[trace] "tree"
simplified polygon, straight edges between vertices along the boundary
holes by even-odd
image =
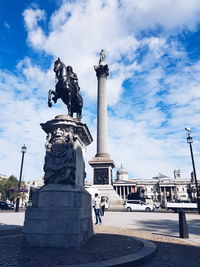
[[[4,201],[8,200],[7,199],[11,201],[15,201],[18,196],[23,200],[25,200],[27,195],[28,189],[26,186],[24,181],[21,182],[20,191],[21,192],[18,192],[18,188],[19,182],[17,178],[13,175],[11,175],[8,179],[4,179],[0,180],[0,199]]]
[[[3,200],[10,199],[8,200],[13,201],[15,200],[17,196],[18,180],[14,175],[11,175],[8,179],[4,179],[0,181],[0,187],[1,199]]]
[[[8,179],[8,181],[12,182],[10,183],[18,184],[18,179],[13,175],[11,175]]]

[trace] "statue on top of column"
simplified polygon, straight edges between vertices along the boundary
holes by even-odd
[[[109,74],[109,70],[108,66],[105,62],[105,56],[106,58],[105,53],[103,49],[100,51],[100,55],[99,64],[98,66],[94,66],[94,68],[96,72],[97,77],[100,78],[102,77],[107,78],[107,77]]]
[[[99,65],[105,65],[105,56],[106,58],[105,53],[103,49],[100,51],[100,54]]]
[[[73,72],[73,68],[70,66],[66,67],[64,63],[62,63],[59,57],[54,63],[54,69],[53,69],[56,75],[56,78],[57,82],[55,87],[55,91],[53,90],[49,90],[48,101],[48,106],[52,108],[52,100],[53,100],[55,104],[60,97],[67,106],[68,110],[68,115],[72,117],[73,117],[73,113],[77,113],[77,119],[81,121],[82,115],[83,100],[80,92],[80,88],[78,84],[78,79],[77,74]]]

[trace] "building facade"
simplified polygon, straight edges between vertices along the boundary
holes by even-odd
[[[178,199],[185,199],[189,198],[188,193],[188,189],[191,184],[190,179],[182,179],[180,175],[180,170],[174,170],[174,177],[170,178],[162,174],[159,175],[150,179],[128,179],[128,172],[122,167],[117,171],[116,176],[116,180],[113,181],[113,186],[115,190],[122,199],[127,199],[129,194],[137,192],[138,188],[143,188],[145,198],[153,200],[155,202],[173,202]]]

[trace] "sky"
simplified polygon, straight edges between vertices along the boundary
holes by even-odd
[[[96,153],[96,138],[97,80],[93,65],[98,65],[100,49],[105,49],[106,62],[109,66],[109,76],[107,82],[108,122],[108,152],[116,164],[115,173],[122,163],[129,174],[129,178],[151,178],[160,173],[164,174],[172,178],[174,169],[181,169],[181,178],[189,178],[192,168],[189,146],[186,141],[187,133],[184,127],[190,127],[193,140],[193,149],[197,176],[200,175],[200,39],[200,0],[122,0],[46,0],[20,0],[16,1],[0,0],[0,166],[0,173],[8,176],[12,174],[19,177],[21,158],[21,146],[26,143],[27,149],[24,163],[23,180],[37,180],[43,178],[43,168],[45,152],[44,144],[46,136],[40,125],[60,114],[67,114],[66,106],[60,101],[50,109],[47,105],[47,96],[49,89],[55,89],[55,76],[53,70],[54,61],[59,57],[66,65],[71,65],[78,76],[84,103],[82,122],[86,123],[94,139],[93,143],[87,147],[86,160],[87,181],[92,181],[92,169],[87,162],[93,158]]]

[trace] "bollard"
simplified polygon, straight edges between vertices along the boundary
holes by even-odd
[[[179,232],[180,238],[189,238],[187,223],[185,215],[185,211],[184,213],[183,209],[179,209]]]
[[[17,197],[15,205],[15,212],[19,212],[19,207],[20,199],[21,198]]]

